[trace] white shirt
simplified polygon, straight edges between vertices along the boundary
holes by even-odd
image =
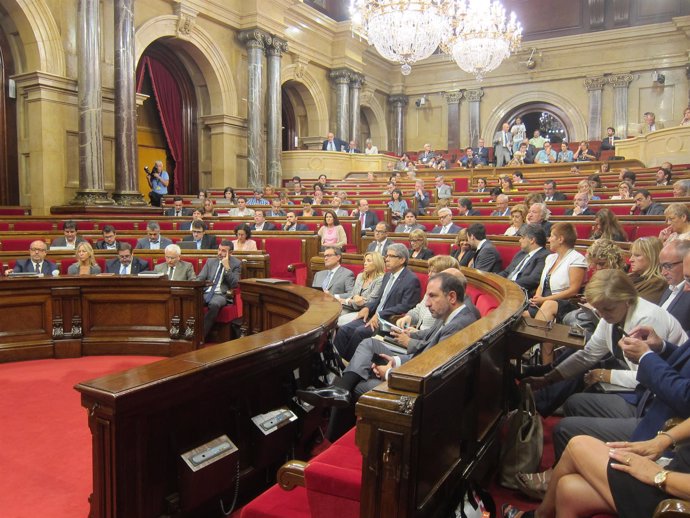
[[[529,252],[517,266],[514,270],[509,277],[509,279],[514,281],[518,275],[524,267],[529,261],[537,252],[544,247],[538,247],[534,250]]]
[[[685,284],[685,279],[675,286],[669,286],[671,293],[668,298],[660,307],[667,310],[675,298],[684,290]]]
[[[550,285],[552,294],[566,290],[570,284],[569,269],[572,267],[587,269],[587,263],[585,257],[574,249],[571,249],[560,264],[551,272]],[[544,269],[540,281],[540,286],[543,286],[544,281],[551,268],[557,262],[558,254],[554,253],[546,257]]]
[[[681,344],[687,340],[687,336],[676,319],[666,311],[656,305],[638,297],[638,301],[634,308],[630,308],[623,324],[623,328],[628,331],[637,326],[642,325],[652,327],[660,338],[675,344]],[[601,319],[592,336],[583,349],[576,352],[560,364],[556,369],[564,378],[570,378],[584,372],[593,366],[608,353],[613,351],[611,341],[613,325]],[[625,361],[631,370],[611,370],[611,383],[634,389],[637,384],[636,373],[638,365],[630,362],[626,357]]]

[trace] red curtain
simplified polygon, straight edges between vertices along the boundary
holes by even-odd
[[[175,163],[174,172],[174,194],[182,194],[185,183],[184,161],[182,160],[183,148],[182,97],[176,81],[174,77],[164,64],[149,56],[143,56],[139,68],[137,82],[137,92],[141,92],[144,77],[147,71],[152,85],[154,96],[170,154]]]

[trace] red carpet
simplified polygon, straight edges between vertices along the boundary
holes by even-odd
[[[161,358],[128,356],[124,357],[93,357],[0,364],[0,515],[4,518],[34,518],[38,516],[49,516],[53,518],[86,518],[88,514],[88,499],[91,489],[91,446],[86,411],[80,404],[80,395],[72,388],[76,383],[152,362]]]

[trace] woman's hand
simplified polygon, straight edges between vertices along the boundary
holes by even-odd
[[[632,453],[654,460],[658,459],[662,454],[666,450],[672,446],[672,441],[666,435],[660,435],[650,440],[635,442],[620,441],[616,442],[608,442],[607,445],[614,450],[618,450],[625,453],[627,452]]]
[[[612,449],[608,452],[610,457],[614,462],[610,464],[613,469],[625,472],[642,482],[653,487],[655,476],[662,468],[652,460],[632,452],[626,451],[619,449]]]
[[[611,379],[611,371],[604,369],[594,369],[585,373],[584,377],[584,381],[587,386],[590,386],[598,382],[603,382],[610,383]]]
[[[366,301],[361,295],[354,295],[351,299],[355,304],[359,306],[363,305]]]
[[[669,236],[673,233],[673,230],[671,226],[668,226],[660,231],[659,236],[658,236],[660,240],[665,241],[667,240]]]
[[[532,304],[537,306],[541,306],[541,305],[544,301],[548,300],[546,297],[534,295],[529,301]]]

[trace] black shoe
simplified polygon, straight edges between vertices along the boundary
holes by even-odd
[[[350,405],[350,391],[333,385],[321,388],[314,388],[301,390],[297,390],[296,394],[298,398],[314,406],[321,407],[335,407],[342,408]]]

